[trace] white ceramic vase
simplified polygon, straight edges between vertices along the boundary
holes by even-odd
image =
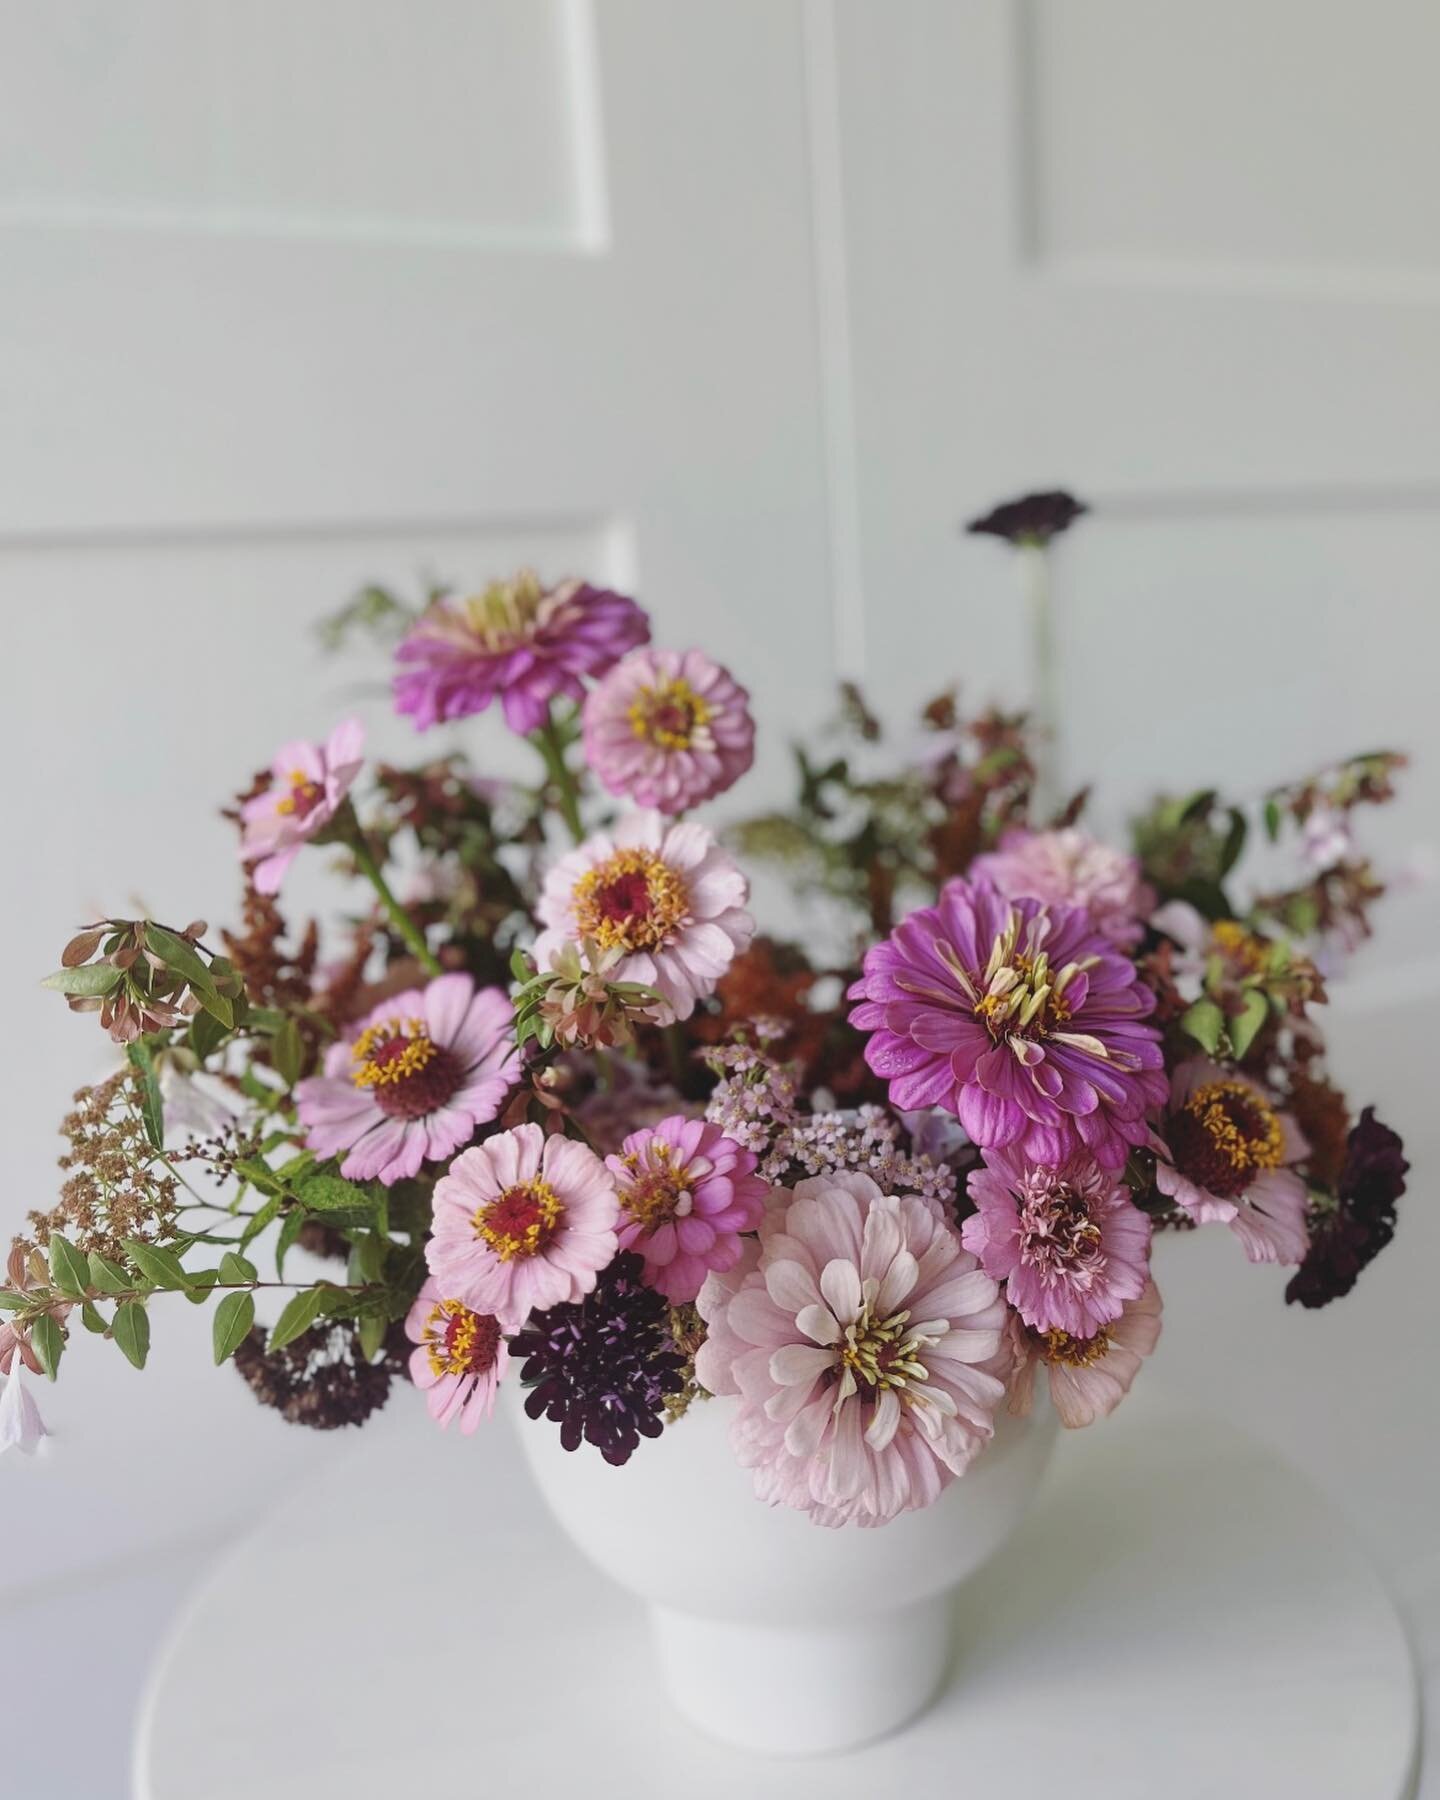
[[[1028,1419],[998,1418],[995,1439],[964,1477],[950,1484],[934,1505],[874,1529],[818,1527],[800,1513],[759,1503],[727,1440],[734,1399],[702,1401],[658,1440],[643,1442],[628,1464],[613,1469],[590,1446],[566,1453],[555,1424],[524,1419],[518,1382],[502,1388],[531,1471],[553,1516],[594,1565],[648,1603],[663,1680],[677,1710],[713,1737],[753,1750],[797,1754],[848,1749],[892,1731],[923,1710],[939,1689],[952,1652],[953,1589],[1000,1548],[1027,1508],[1047,1464],[1055,1426],[1047,1404]]]

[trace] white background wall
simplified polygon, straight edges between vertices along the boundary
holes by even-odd
[[[1393,866],[1438,833],[1440,732],[1433,695],[1440,643],[1440,232],[1433,200],[1440,16],[1419,0],[1075,0],[593,0],[250,0],[0,0],[0,591],[8,871],[3,893],[3,1091],[9,1158],[0,1229],[53,1193],[54,1120],[105,1058],[101,1035],[35,986],[74,924],[101,909],[224,919],[235,894],[231,836],[214,811],[286,734],[320,731],[355,704],[387,754],[412,747],[364,664],[322,659],[309,624],[365,579],[478,581],[523,559],[634,585],[666,642],[703,642],[751,685],[769,742],[747,797],[777,793],[787,737],[822,716],[836,672],[861,674],[882,706],[902,710],[953,676],[976,702],[1023,686],[1022,628],[1001,549],[956,535],[960,518],[1017,489],[1065,482],[1097,507],[1063,550],[1059,579],[1068,773],[1100,782],[1108,822],[1157,786],[1225,781],[1251,792],[1337,752],[1398,744],[1417,765],[1374,840]],[[1343,1306],[1315,1318],[1280,1305],[1281,1277],[1243,1268],[1223,1233],[1164,1245],[1165,1375],[1278,1444],[1325,1483],[1412,1592],[1440,1590],[1428,1321],[1436,1142],[1428,1029],[1440,992],[1434,891],[1397,897],[1336,1009],[1337,1062],[1407,1135],[1416,1169],[1403,1240]],[[46,1465],[0,1465],[0,1658],[80,1642],[87,1594],[152,1616],[208,1544],[334,1447],[283,1426],[209,1363],[207,1317],[182,1305],[156,1321],[154,1365],[138,1376],[107,1346],[80,1342],[44,1403],[60,1437]],[[514,754],[489,720],[459,734],[484,761]]]

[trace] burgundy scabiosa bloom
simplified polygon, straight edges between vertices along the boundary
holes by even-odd
[[[362,765],[364,732],[359,720],[348,719],[336,727],[322,746],[298,739],[281,746],[273,759],[271,785],[243,803],[241,810],[242,828],[241,861],[254,864],[251,877],[258,893],[276,895],[287,870],[303,845],[332,823]]]
[[[492,1413],[498,1384],[507,1368],[509,1352],[497,1317],[473,1311],[460,1300],[445,1298],[433,1279],[425,1283],[404,1322],[407,1335],[416,1348],[411,1352],[409,1366],[412,1382],[427,1393],[427,1410],[443,1429],[458,1417],[462,1434],[471,1434]]]
[[[300,1122],[307,1127],[306,1146],[322,1158],[344,1154],[340,1172],[352,1180],[378,1179],[387,1185],[415,1176],[424,1161],[444,1161],[472,1137],[477,1126],[495,1118],[521,1067],[513,1039],[513,1011],[506,993],[496,988],[477,990],[469,974],[451,973],[380,1003],[362,1022],[355,1037],[329,1047],[322,1075],[298,1083],[296,1097]]]
[[[1367,1107],[1348,1135],[1346,1153],[1333,1204],[1324,1205],[1312,1216],[1310,1245],[1302,1264],[1285,1289],[1287,1303],[1297,1302],[1309,1308],[1321,1307],[1351,1291],[1361,1271],[1391,1242],[1397,1221],[1397,1201],[1404,1192],[1409,1167],[1399,1135],[1376,1118],[1373,1107]]]
[[[971,880],[987,880],[1009,897],[1029,896],[1045,902],[1081,906],[1097,930],[1119,949],[1131,951],[1143,936],[1145,919],[1156,905],[1156,894],[1142,878],[1138,859],[1073,828],[1048,831],[1013,830],[1004,835],[997,850],[975,858],[969,869]]]
[[[643,1282],[641,1259],[630,1252],[618,1255],[582,1301],[558,1304],[538,1314],[512,1342],[513,1355],[522,1361],[521,1380],[532,1387],[524,1406],[531,1420],[543,1416],[560,1425],[562,1446],[573,1452],[583,1440],[595,1446],[612,1466],[626,1463],[643,1438],[660,1436],[665,1398],[683,1387],[685,1366],[669,1326],[669,1309],[663,1297]]]
[[[621,1207],[620,1247],[642,1255],[645,1279],[675,1305],[694,1300],[709,1271],[734,1268],[742,1253],[741,1233],[757,1229],[769,1188],[755,1173],[757,1157],[730,1139],[718,1126],[678,1114],[627,1136],[618,1154],[607,1157]]]
[[[761,1222],[759,1241],[732,1272],[709,1276],[697,1303],[709,1331],[696,1356],[696,1377],[710,1392],[740,1396],[730,1435],[738,1460],[753,1471],[757,1497],[807,1512],[817,1524],[874,1526],[931,1503],[988,1443],[1004,1385],[990,1365],[1000,1354],[1007,1312],[995,1283],[966,1251],[937,1201],[919,1196],[886,1196],[868,1175],[839,1171],[799,1182],[788,1198],[782,1189]]]
[[[747,706],[748,694],[727,672],[699,650],[680,652],[641,648],[616,665],[589,694],[584,707],[584,744],[589,765],[609,792],[672,816],[727,790],[753,762],[755,726]]]
[[[561,695],[578,701],[583,695],[583,679],[600,675],[629,650],[648,641],[649,627],[644,613],[627,597],[574,580],[546,589],[533,571],[524,571],[511,581],[494,584],[476,597],[443,596],[433,602],[397,648],[394,688],[397,711],[414,716],[418,729],[483,712],[499,696],[509,728],[524,735],[545,724],[551,701]]]
[[[1113,1171],[1104,1170],[1087,1154],[1075,1154],[1059,1167],[1039,1166],[1015,1151],[991,1149],[969,1179],[968,1194],[979,1210],[963,1222],[962,1239],[989,1275],[1006,1283],[1006,1296],[1027,1325],[1041,1331],[1061,1331],[1077,1338],[1089,1338],[1120,1315],[1125,1302],[1139,1298],[1147,1283],[1151,1222],[1131,1201],[1129,1190]]]
[[[1251,1262],[1300,1263],[1307,1252],[1307,1186],[1290,1165],[1304,1159],[1309,1147],[1290,1113],[1280,1112],[1261,1086],[1237,1070],[1225,1069],[1199,1056],[1178,1066],[1171,1079],[1171,1108],[1164,1125],[1165,1154],[1156,1164],[1156,1186],[1199,1223],[1226,1222],[1240,1239]]]
[[[1023,1416],[1031,1410],[1036,1371],[1041,1365],[1047,1371],[1050,1399],[1063,1426],[1081,1429],[1112,1413],[1130,1389],[1144,1359],[1153,1351],[1161,1331],[1162,1301],[1154,1282],[1148,1281],[1139,1297],[1127,1303],[1118,1318],[1089,1337],[1075,1337],[1062,1331],[1033,1332],[1012,1315],[1010,1338],[1015,1360],[1008,1403],[1009,1412]]]
[[[889,1081],[892,1104],[906,1111],[939,1105],[957,1116],[972,1140],[982,1148],[1014,1147],[1039,1164],[1057,1165],[1084,1149],[1104,1168],[1122,1167],[1131,1146],[1148,1141],[1145,1111],[1163,1101],[1167,1092],[1159,1033],[1146,1021],[1155,1001],[1130,962],[1098,931],[1081,908],[1007,898],[988,883],[955,879],[943,889],[937,905],[913,912],[865,956],[863,977],[850,989],[852,1023],[871,1034],[864,1055],[873,1072]]]
[[[1000,537],[1014,544],[1044,545],[1089,511],[1089,507],[1063,489],[1034,493],[996,506],[991,511],[968,522],[967,533]]]

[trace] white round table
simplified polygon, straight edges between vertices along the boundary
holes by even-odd
[[[1408,1800],[1416,1779],[1420,1713],[1409,1645],[1389,1598],[1338,1516],[1301,1477],[1224,1424],[1177,1410],[1143,1382],[1109,1423],[1063,1438],[1037,1503],[1006,1551],[959,1594],[954,1678],[933,1709],[900,1734],[846,1756],[796,1762],[748,1756],[699,1738],[665,1711],[640,1608],[586,1565],[544,1514],[503,1423],[468,1440],[438,1432],[407,1393],[220,1561],[178,1621],[152,1675],[137,1732],[133,1777],[136,1800],[387,1800],[581,1796],[860,1800],[886,1794],[1106,1796],[1106,1800]]]

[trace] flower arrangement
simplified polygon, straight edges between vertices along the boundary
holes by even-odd
[[[1354,815],[1388,798],[1401,757],[1372,753],[1240,805],[1209,790],[1155,802],[1120,849],[1086,832],[1083,795],[1056,795],[1048,729],[1045,557],[1086,508],[1056,493],[1026,497],[974,523],[1020,557],[1036,613],[1038,714],[962,713],[952,692],[924,709],[918,754],[887,766],[881,725],[846,688],[834,755],[798,746],[796,804],[722,827],[694,816],[749,770],[755,730],[746,689],[702,651],[652,648],[647,614],[617,592],[523,574],[470,598],[441,593],[417,610],[372,589],[331,634],[364,622],[393,639],[395,706],[422,730],[493,710],[539,753],[533,785],[495,783],[452,754],[407,770],[368,762],[358,722],[285,746],[231,808],[246,887],[235,930],[107,917],[72,937],[47,985],[99,1020],[122,1053],[113,1075],[74,1096],[59,1198],[12,1245],[0,1305],[0,1445],[33,1450],[46,1430],[22,1370],[54,1379],[79,1326],[143,1367],[155,1318],[178,1296],[213,1307],[213,1352],[288,1420],[325,1429],[364,1421],[407,1375],[438,1425],[479,1430],[504,1383],[521,1387],[531,1428],[619,1465],[724,1395],[734,1452],[761,1498],[830,1525],[876,1526],[930,1502],[984,1453],[1000,1410],[1028,1411],[1041,1376],[1065,1426],[1091,1425],[1122,1401],[1161,1332],[1151,1247],[1157,1232],[1226,1228],[1241,1262],[1288,1266],[1287,1300],[1318,1308],[1345,1294],[1393,1234],[1407,1167],[1399,1138],[1326,1078],[1318,1018],[1328,969],[1367,932],[1382,883],[1354,846]],[[746,868],[772,863],[841,920],[834,954],[756,930]],[[363,902],[322,956],[320,927],[291,928],[278,898],[294,860],[324,854]],[[1241,857],[1254,830],[1299,853],[1291,885],[1240,897]],[[297,1247],[321,1259],[319,1276],[294,1270]]]

